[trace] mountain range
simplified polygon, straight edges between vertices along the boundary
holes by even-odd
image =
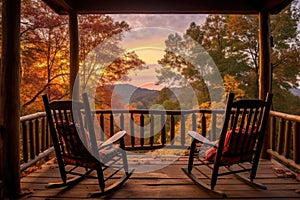
[[[144,105],[146,105],[150,104],[159,96],[159,92],[158,90],[154,90],[143,88],[138,87],[128,84],[117,84],[114,89],[114,93],[122,98],[124,104],[128,104],[140,102]]]

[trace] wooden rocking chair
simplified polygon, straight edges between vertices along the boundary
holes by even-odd
[[[83,94],[84,103],[78,101],[66,100],[60,100],[49,102],[49,98],[48,95],[43,95],[44,106],[46,111],[52,139],[61,176],[62,182],[48,184],[46,188],[55,188],[65,186],[73,186],[85,178],[97,178],[100,187],[100,191],[88,194],[87,197],[99,197],[115,190],[128,180],[134,170],[129,171],[128,167],[126,151],[124,149],[124,137],[126,133],[125,131],[120,131],[104,142],[100,142],[96,140],[91,113],[88,100],[86,94]],[[97,172],[97,176],[90,173],[95,170]],[[75,177],[71,178],[67,175],[75,175]]]
[[[269,113],[272,100],[272,94],[268,94],[265,101],[256,99],[240,100],[234,101],[234,94],[230,93],[227,102],[224,122],[219,139],[216,145],[209,142],[208,143],[206,138],[193,131],[189,131],[189,135],[193,138],[190,148],[190,154],[187,168],[182,168],[186,175],[198,185],[202,188],[207,190],[224,198],[228,197],[224,192],[216,190],[215,189],[218,177],[223,175],[234,174],[236,175],[247,184],[263,189],[267,189],[266,186],[260,184],[253,181],[256,176],[259,161],[268,120]],[[205,156],[201,158],[199,155],[199,149],[203,145],[210,145],[211,147],[205,152]],[[198,177],[202,175],[210,179],[210,185],[205,183]],[[211,175],[207,175],[205,169],[202,167],[209,167]],[[241,173],[244,172],[250,172],[250,177],[248,178]],[[220,167],[225,167],[227,170],[219,172]],[[192,173],[193,168],[199,174]]]

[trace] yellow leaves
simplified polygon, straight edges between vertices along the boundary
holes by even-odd
[[[229,75],[225,75],[223,79],[224,81],[224,85],[226,93],[227,92],[232,92],[236,94],[237,95],[235,95],[237,99],[241,98],[241,97],[245,96],[245,92],[241,89],[239,88],[240,84],[238,81],[236,81],[234,76]]]

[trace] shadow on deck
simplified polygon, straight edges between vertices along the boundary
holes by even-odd
[[[151,171],[153,165],[161,164],[161,161],[167,161],[166,159],[156,158],[155,162],[146,158],[133,160],[138,168],[143,169],[148,166],[149,171],[143,172],[140,170],[132,175],[130,179],[116,192],[97,199],[215,199],[217,197],[196,186],[183,172],[181,168],[187,166],[188,157],[180,157],[173,163],[162,168],[158,166],[155,171]],[[279,177],[274,170],[286,169],[276,162],[267,160],[261,160],[257,174],[256,181],[265,184],[269,190],[264,190],[256,189],[245,184],[232,175],[222,177],[218,180],[216,188],[224,191],[228,195],[228,199],[288,199],[300,199],[300,194],[295,191],[300,188],[300,185],[294,177]],[[42,166],[42,168],[21,179],[21,187],[31,189],[33,193],[22,198],[23,199],[37,200],[38,199],[85,199],[88,192],[94,191],[99,189],[96,179],[86,179],[71,188],[47,189],[44,186],[49,182],[60,181],[59,171],[56,165],[53,160]]]

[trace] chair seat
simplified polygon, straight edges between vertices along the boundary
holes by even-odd
[[[256,128],[252,129],[252,127],[249,127],[247,132],[245,128],[238,128],[233,132],[232,130],[228,130],[226,134],[223,151],[222,152],[222,156],[220,162],[221,165],[231,165],[236,164],[242,162],[251,161],[254,154],[253,147],[255,143],[255,141],[251,141],[251,140],[255,140],[255,137],[251,137],[251,134],[253,134],[253,132],[256,132]],[[201,159],[204,161],[214,162],[217,152],[217,148],[215,147],[210,147],[206,152],[205,157]],[[245,141],[245,143],[250,143],[247,146],[243,145],[241,141]],[[237,134],[240,130],[241,134]]]
[[[99,153],[100,161],[97,158],[89,156],[90,157],[81,157],[83,156],[78,157],[74,156],[70,156],[64,155],[63,158],[65,164],[81,166],[86,168],[93,169],[97,169],[98,166],[99,168],[99,164],[105,164],[112,160],[113,158],[117,156],[120,157],[120,153],[121,149],[113,147],[109,149],[102,149],[97,153]]]
[[[112,144],[104,148],[100,148],[104,142],[97,140],[97,146],[99,150],[98,153],[100,161],[96,156],[92,157],[89,155],[93,154],[91,144],[90,138],[87,130],[83,133],[81,133],[79,128],[77,128],[73,122],[59,122],[56,127],[62,131],[63,138],[65,145],[69,147],[64,149],[69,152],[63,154],[63,159],[66,164],[82,166],[88,168],[92,169],[96,169],[99,164],[99,160],[103,165],[109,161],[120,154],[120,148],[115,146]]]

